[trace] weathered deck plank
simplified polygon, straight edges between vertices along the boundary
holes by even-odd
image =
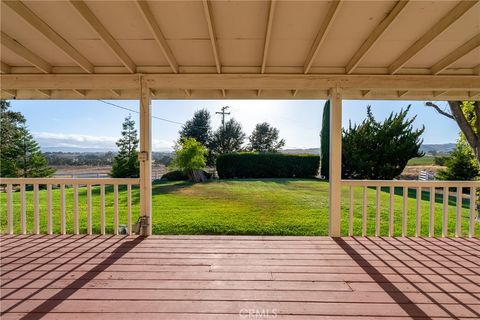
[[[248,313],[259,318],[298,319],[324,318],[333,319],[404,319],[409,318],[442,319],[455,318],[480,319],[480,268],[479,239],[395,238],[264,237],[246,236],[155,236],[144,239],[132,237],[110,236],[23,236],[4,236],[0,237],[1,297],[2,319],[78,319],[85,318],[120,319],[249,319]]]

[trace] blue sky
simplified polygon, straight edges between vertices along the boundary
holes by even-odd
[[[280,130],[280,136],[286,140],[286,148],[305,148],[318,147],[324,100],[180,100],[157,100],[152,102],[152,112],[154,116],[182,123],[191,118],[196,109],[206,108],[212,115],[212,122],[214,129],[220,125],[220,116],[214,113],[227,104],[232,116],[242,124],[245,132],[250,134],[256,123],[267,121]],[[115,141],[119,138],[122,120],[131,112],[93,100],[87,101],[43,100],[29,101],[11,100],[12,110],[23,112],[27,120],[27,125],[42,147],[62,147],[115,149]],[[457,139],[459,130],[455,122],[437,114],[422,102],[414,101],[362,101],[346,100],[343,106],[343,125],[348,127],[348,121],[360,122],[366,117],[366,106],[370,104],[377,119],[385,119],[392,111],[397,112],[403,107],[412,105],[410,116],[417,115],[416,128],[425,125],[426,130],[423,136],[424,142],[428,144],[453,143]],[[153,147],[157,152],[171,148],[178,137],[180,125],[159,120],[153,118]],[[138,111],[138,101],[126,101],[111,101],[111,102]],[[138,122],[138,113],[132,113],[132,117]],[[442,106],[446,106],[446,102],[437,102]]]

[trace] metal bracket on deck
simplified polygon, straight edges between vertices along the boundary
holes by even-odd
[[[149,217],[147,216],[140,216],[134,226],[135,233],[138,235],[145,236],[149,235],[148,234],[149,221]]]

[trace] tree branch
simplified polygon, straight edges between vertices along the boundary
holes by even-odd
[[[468,142],[476,154],[478,154],[478,142],[476,138],[475,133],[472,127],[465,117],[465,116],[461,108],[462,101],[448,101],[452,114],[455,119]]]
[[[455,120],[455,117],[447,112],[443,110],[437,105],[432,102],[426,102],[426,106],[432,107],[440,114],[453,120]]]

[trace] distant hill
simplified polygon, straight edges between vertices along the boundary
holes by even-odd
[[[449,143],[447,144],[423,144],[421,147],[421,151],[425,153],[426,154],[448,154],[454,149],[455,145],[454,143]],[[289,154],[306,154],[304,153],[313,154],[319,154],[319,148],[313,148],[303,149],[300,148],[296,149],[287,149],[281,150],[282,153]]]

